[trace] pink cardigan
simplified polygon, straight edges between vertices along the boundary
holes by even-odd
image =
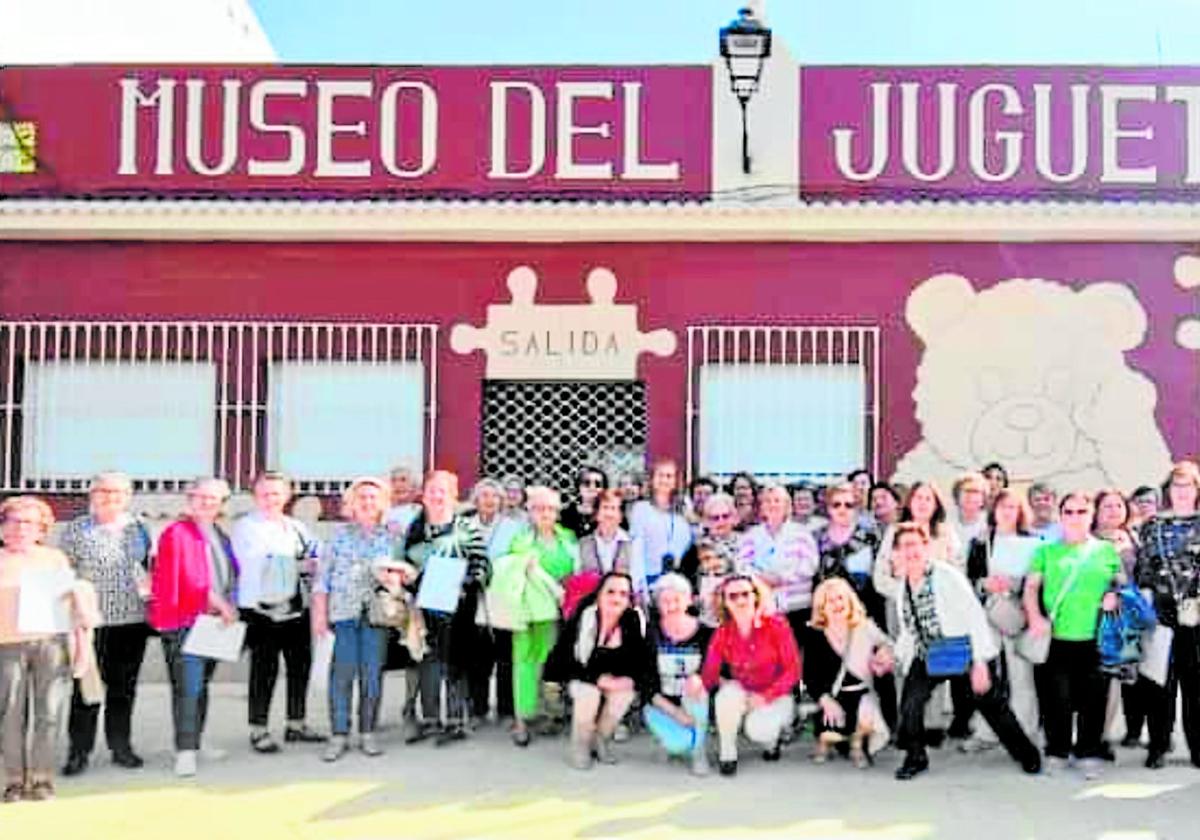
[[[203,530],[191,520],[181,519],[168,526],[161,534],[151,576],[151,597],[147,609],[147,617],[151,626],[160,631],[167,631],[190,627],[198,616],[208,611],[208,599],[211,585],[207,543]],[[218,534],[233,565],[232,574],[237,575],[237,565],[226,535],[218,529]]]

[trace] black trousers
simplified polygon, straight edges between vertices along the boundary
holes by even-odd
[[[500,718],[513,717],[512,666],[512,635],[510,631],[494,629],[481,631],[477,653],[470,664],[468,675],[468,686],[472,716],[483,718],[489,713],[491,678],[494,671],[496,676],[497,713]]]
[[[136,696],[137,683],[150,630],[145,623],[132,624],[100,627],[95,630],[94,644],[99,671],[106,688],[104,707],[105,738],[109,749],[115,752],[131,749],[131,722]],[[72,697],[68,726],[70,754],[88,756],[94,748],[101,706],[84,704],[77,680]]]
[[[286,689],[287,721],[292,722],[303,722],[306,714],[306,702],[312,658],[310,615],[306,612],[295,618],[277,622],[253,610],[243,609],[240,616],[247,624],[246,644],[250,652],[248,722],[251,727],[264,727],[268,726],[270,706],[278,676],[280,657],[284,661],[286,672]]]
[[[1035,668],[1034,678],[1046,741],[1046,756],[1065,759],[1072,753],[1079,759],[1100,757],[1110,677],[1099,671],[1099,657],[1095,641],[1069,641],[1054,639],[1046,662]],[[1072,731],[1075,735],[1072,747]]]
[[[1147,720],[1147,705],[1149,694],[1146,684],[1154,685],[1143,677],[1139,677],[1135,683],[1121,685],[1122,706],[1127,738],[1140,739]]]
[[[924,718],[925,708],[935,688],[939,683],[949,680],[953,691],[956,683],[965,685],[967,691],[971,691],[969,673],[952,677],[936,677],[928,675],[925,660],[916,658],[905,678],[900,708],[898,739],[899,746],[911,755],[922,755],[925,751],[925,735]],[[1035,763],[1039,758],[1037,747],[1028,738],[1013,714],[993,672],[992,685],[987,693],[975,696],[975,707],[991,727],[1012,758],[1023,765]]]
[[[1193,763],[1200,765],[1200,628],[1177,627],[1173,641],[1172,654],[1165,687],[1143,678],[1138,682],[1145,696],[1151,752],[1166,752],[1175,725],[1176,699],[1178,693],[1182,693],[1183,728]]]

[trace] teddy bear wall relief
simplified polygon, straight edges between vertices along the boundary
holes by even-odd
[[[1147,328],[1146,312],[1128,286],[1105,281],[1076,288],[1044,279],[1008,279],[978,293],[965,277],[941,273],[922,282],[907,299],[906,320],[924,345],[913,396],[923,439],[899,461],[893,480],[906,483],[928,478],[948,490],[956,475],[991,462],[1003,463],[1015,484],[1044,480],[1061,490],[1115,486],[1126,490],[1167,473],[1170,453],[1154,418],[1158,392],[1152,380],[1128,366],[1125,353],[1143,343]]]

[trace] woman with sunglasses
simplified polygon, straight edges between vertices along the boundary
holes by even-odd
[[[577,498],[563,508],[560,518],[561,525],[572,531],[579,540],[595,531],[598,498],[602,492],[608,488],[608,477],[600,468],[585,465],[579,471],[577,478]]]
[[[1155,770],[1163,767],[1174,725],[1177,693],[1182,693],[1184,731],[1193,765],[1200,768],[1200,466],[1190,461],[1181,461],[1172,468],[1165,486],[1166,510],[1150,519],[1141,530],[1136,576],[1139,586],[1152,590],[1159,621],[1174,632],[1170,659],[1164,686],[1143,678],[1140,683],[1147,705],[1150,745],[1145,765]]]
[[[589,770],[594,759],[603,764],[618,763],[612,748],[613,734],[653,669],[645,639],[644,619],[633,605],[633,582],[627,573],[611,570],[603,576],[597,592],[566,625],[546,666],[546,679],[566,683],[573,702],[568,761],[574,769]]]
[[[732,569],[737,561],[740,542],[740,536],[735,530],[738,520],[735,501],[733,497],[724,493],[716,493],[707,500],[703,512],[703,528],[704,540],[711,549],[722,556],[728,568]],[[694,543],[684,555],[680,563],[679,572],[687,578],[697,592],[699,591],[699,579],[702,572],[699,545]]]
[[[719,611],[721,622],[709,645],[702,668],[701,677],[705,690],[716,694],[714,704],[719,741],[719,767],[721,775],[735,776],[738,765],[738,736],[743,730],[749,739],[765,747],[764,760],[777,762],[780,757],[780,740],[785,728],[791,724],[796,710],[791,693],[799,681],[799,653],[792,630],[786,619],[771,612],[771,593],[747,574],[736,574],[726,579],[719,592]]]
[[[1123,578],[1120,559],[1112,544],[1095,538],[1091,532],[1094,510],[1092,497],[1084,492],[1065,493],[1059,504],[1062,540],[1040,546],[1033,555],[1024,586],[1023,598],[1030,634],[1039,637],[1050,634],[1049,657],[1035,668],[1035,679],[1046,738],[1045,752],[1051,772],[1061,770],[1073,753],[1087,779],[1099,778],[1102,766],[1104,721],[1109,679],[1100,669],[1096,639],[1101,609],[1114,609],[1117,603],[1115,587]]]

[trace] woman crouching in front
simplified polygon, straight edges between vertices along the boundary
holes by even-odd
[[[568,760],[572,767],[582,770],[591,768],[593,758],[605,764],[616,764],[611,744],[612,735],[646,680],[652,667],[645,639],[643,616],[632,606],[633,586],[631,577],[623,572],[611,571],[602,578],[594,602],[583,607],[561,636],[546,669],[546,679],[566,683],[573,702],[572,723]]]
[[[795,709],[792,692],[799,680],[799,654],[793,633],[785,617],[768,612],[771,595],[748,575],[738,574],[728,578],[719,590],[721,623],[713,635],[702,668],[701,678],[707,692],[716,691],[715,708],[719,741],[719,768],[722,775],[731,776],[737,773],[737,738],[743,728],[749,739],[765,746],[764,760],[777,761],[780,756],[780,735],[793,720]]]
[[[872,755],[887,744],[889,734],[874,687],[874,677],[891,671],[893,662],[890,640],[867,615],[863,604],[848,581],[840,577],[832,577],[819,585],[814,595],[812,627],[824,633],[806,652],[805,671],[806,688],[817,698],[822,712],[818,724],[818,744],[813,759],[817,764],[826,761],[831,746],[845,739],[849,740],[850,760],[859,770],[868,767]]]

